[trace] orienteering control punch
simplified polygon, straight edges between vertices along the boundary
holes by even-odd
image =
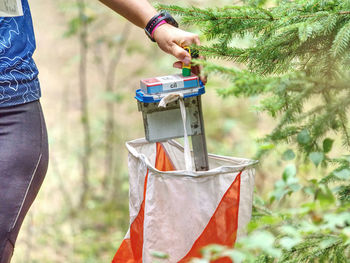
[[[182,75],[185,77],[191,76],[191,63],[188,64],[182,63]],[[187,46],[183,48],[188,52],[192,59],[193,58],[198,58],[198,50],[192,49],[189,47]]]

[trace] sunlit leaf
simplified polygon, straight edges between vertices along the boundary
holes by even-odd
[[[165,253],[157,251],[152,251],[151,254],[153,257],[161,259],[168,259],[169,257],[169,255]]]
[[[332,229],[341,228],[345,227],[349,225],[350,225],[350,212],[342,212],[344,213],[332,214],[326,214],[324,217],[327,223],[327,226]]]
[[[282,159],[287,161],[292,160],[295,158],[295,152],[294,154],[293,150],[289,149],[285,151],[282,156]]]
[[[335,176],[340,179],[345,180],[346,180],[350,179],[350,169],[348,168],[343,169],[338,171],[333,171],[334,176]]]
[[[324,240],[320,243],[320,247],[323,249],[330,247],[339,242],[339,238],[332,237],[328,237],[328,238]]]
[[[291,236],[295,236],[297,233],[298,235],[297,231],[298,230],[294,227],[290,225],[284,225],[280,227],[280,228],[283,233]]]
[[[334,140],[330,139],[331,138],[326,138],[323,142],[323,152],[326,153],[330,152],[332,148]]]
[[[284,181],[287,181],[290,177],[294,177],[296,174],[296,168],[294,164],[290,164],[288,165],[287,165],[283,173],[282,177]]]
[[[322,162],[324,158],[324,154],[321,152],[313,152],[309,154],[309,159],[314,163],[316,167]]]
[[[284,237],[279,240],[279,244],[285,249],[289,250],[301,242],[303,240],[299,237]]]
[[[221,253],[225,248],[224,246],[220,245],[213,244],[213,245],[206,246],[204,249],[205,251],[209,251],[211,253]]]
[[[300,144],[305,145],[311,142],[311,138],[309,133],[308,130],[305,129],[301,131],[297,136],[297,140]]]
[[[231,250],[224,253],[224,255],[229,257],[236,263],[240,263],[244,262],[246,258],[245,254],[244,254],[241,252],[237,250],[231,249]]]
[[[319,200],[322,207],[328,207],[329,205],[333,205],[335,201],[335,198],[332,192],[327,185],[321,184],[318,191],[316,196],[317,200]]]
[[[273,144],[263,144],[259,146],[260,150],[270,150],[275,148],[275,145]]]

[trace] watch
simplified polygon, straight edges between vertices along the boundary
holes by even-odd
[[[153,17],[149,21],[144,29],[147,36],[154,42],[156,42],[154,38],[153,37],[153,33],[154,31],[160,23],[165,23],[162,21],[164,21],[171,25],[175,27],[178,27],[178,23],[176,21],[169,13],[165,11],[161,11]]]

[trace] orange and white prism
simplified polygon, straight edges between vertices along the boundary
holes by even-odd
[[[257,162],[248,159],[209,155],[210,171],[194,172],[185,170],[184,150],[182,146],[173,140],[162,143],[150,143],[143,139],[139,139],[126,143],[129,153],[130,197],[130,228],[113,259],[112,263],[149,263],[157,261],[153,256],[154,252],[161,252],[167,254],[168,258],[161,261],[170,263],[187,262],[192,258],[201,256],[200,249],[208,244],[219,244],[232,247],[238,237],[244,234],[244,230],[251,217],[255,171],[253,165]],[[232,262],[228,257],[214,261],[218,263]]]

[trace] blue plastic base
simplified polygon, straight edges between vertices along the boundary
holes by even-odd
[[[149,94],[143,93],[145,92],[140,89],[138,89],[137,91],[136,89],[136,94],[135,98],[139,101],[145,103],[154,103],[158,102],[165,96],[170,93],[164,93],[156,95],[157,94]],[[201,80],[200,82],[200,87],[195,91],[197,92],[189,93],[184,93],[184,98],[192,97],[201,95],[205,93],[205,87]],[[180,91],[182,90],[178,91],[176,92],[182,92]]]

